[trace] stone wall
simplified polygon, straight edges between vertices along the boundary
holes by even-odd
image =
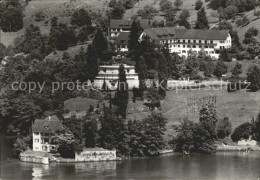
[[[76,152],[75,157],[75,161],[79,162],[92,161],[106,161],[117,160],[116,155],[116,150],[108,150],[100,148],[95,148],[93,149],[86,149],[82,152],[78,154]]]

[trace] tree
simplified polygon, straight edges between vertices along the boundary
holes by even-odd
[[[24,137],[19,134],[16,136],[18,136],[15,141],[13,145],[13,152],[16,157],[19,157],[20,153],[21,153],[27,150],[30,146],[32,138],[33,137],[29,136]]]
[[[143,123],[141,121],[137,120],[131,121],[133,120],[129,120],[127,126],[128,126],[129,136],[129,142],[130,156],[133,157],[141,157],[145,156],[143,151],[144,149],[142,142],[143,132]]]
[[[96,49],[96,54],[97,52],[98,57],[101,57],[102,53],[108,48],[108,42],[106,38],[105,38],[103,33],[99,28],[97,32],[98,33],[96,33],[94,38],[92,44]]]
[[[163,100],[166,96],[167,84],[168,74],[167,63],[165,58],[163,54],[161,52],[160,55],[159,60],[160,62],[158,66],[158,71],[159,87],[159,93],[162,99],[163,97]]]
[[[216,132],[217,130],[217,137],[221,139],[225,139],[224,138],[229,136],[230,135],[232,130],[232,126],[231,122],[230,122],[228,117],[225,117],[225,118],[219,121],[217,125]]]
[[[109,108],[105,107],[104,111],[104,115],[100,118],[101,124],[101,128],[99,132],[100,140],[100,144],[103,148],[111,150],[112,149],[116,149],[117,153],[117,155],[122,156],[127,156],[129,155],[128,140],[127,136],[128,134],[127,128],[125,124],[124,123],[123,119],[115,115],[115,113]]]
[[[145,89],[146,91],[146,84],[145,80],[147,79],[147,65],[145,63],[145,58],[144,60],[143,56],[141,56],[139,61],[137,63],[136,69],[138,74],[139,80],[139,91],[140,89],[142,96],[144,91]]]
[[[225,62],[230,62],[232,60],[227,49],[223,49],[223,51],[222,49],[219,56],[219,60]]]
[[[108,3],[108,7],[114,8],[113,7],[117,4],[116,0],[110,0],[109,5]]]
[[[125,11],[125,9],[122,2],[120,0],[112,9],[110,13],[110,18],[113,19],[122,19],[124,15]]]
[[[53,26],[57,26],[58,24],[58,18],[55,16],[51,18],[51,24],[52,28]]]
[[[78,142],[74,136],[71,132],[66,130],[65,132],[56,135],[51,138],[51,142],[56,145],[58,145],[58,153],[59,153],[61,157],[66,158],[75,158],[75,153],[78,153],[82,151],[83,149],[79,142]]]
[[[244,123],[237,127],[234,131],[231,136],[231,139],[235,142],[237,142],[241,140],[242,139],[249,139],[250,136],[254,134],[253,133],[254,125],[248,122]]]
[[[195,126],[195,124],[191,121],[186,118],[184,119],[183,119],[178,127],[177,133],[178,132],[177,136],[173,139],[173,145],[175,145],[175,150],[178,152],[186,152],[188,153],[193,151],[194,149],[194,140],[193,142],[194,137],[193,133]]]
[[[242,64],[238,63],[237,63],[233,69],[232,68],[232,72],[231,70],[233,76],[237,76],[242,73]]]
[[[126,113],[128,101],[128,86],[126,76],[125,70],[123,65],[121,64],[119,68],[119,75],[118,86],[117,91],[115,97],[115,104],[117,105],[118,111],[118,115],[121,115],[125,120],[126,116]]]
[[[0,43],[0,64],[1,62],[4,57],[6,53],[6,48],[4,44]]]
[[[190,23],[189,23],[188,19],[190,16],[190,12],[188,10],[184,9],[185,10],[182,10],[181,14],[179,16],[179,24],[180,26],[184,26],[186,29],[190,29],[191,27]]]
[[[257,66],[253,66],[249,68],[247,77],[247,81],[250,82],[250,86],[248,87],[252,90],[250,91],[258,91],[260,88],[260,70]]]
[[[83,136],[83,120],[81,119],[76,119],[76,117],[74,116],[70,117],[72,118],[64,119],[63,124],[64,125],[68,128],[76,139],[80,141],[78,142],[82,142],[82,141],[84,137]]]
[[[146,94],[146,97],[148,101],[148,103],[144,103],[144,105],[146,105],[150,110],[154,110],[155,108],[159,108],[160,106],[160,96],[159,92],[156,87],[152,87],[150,88],[149,88]]]
[[[219,78],[222,77],[223,74],[227,73],[227,67],[224,63],[223,61],[218,61],[216,65],[215,69],[213,73],[215,76]]]
[[[227,6],[227,4],[228,0],[210,0],[210,4],[209,2],[208,7],[214,10],[218,10],[220,8],[226,8]]]
[[[260,113],[259,113],[257,118],[256,119],[254,126],[255,125],[254,131],[255,137],[255,138],[259,143],[260,141]]]
[[[197,0],[195,3],[195,10],[199,10],[203,5],[203,2],[201,0]]]
[[[137,13],[138,15],[143,17],[144,18],[151,18],[157,15],[159,12],[155,7],[148,5],[147,5],[142,9],[138,10]]]
[[[91,117],[86,117],[88,118],[86,122],[84,124],[85,140],[85,146],[88,148],[92,148],[96,147],[98,134],[98,127],[96,119],[94,117],[96,116],[89,116]]]
[[[63,24],[61,23],[57,26],[55,26],[51,27],[50,34],[49,42],[48,43],[51,49],[52,50],[56,50],[54,49],[61,50],[67,50],[69,46],[70,47],[76,45],[77,41],[76,35],[74,29],[71,28],[66,25],[68,24]]]
[[[75,26],[81,27],[85,25],[87,26],[91,26],[92,25],[91,20],[91,18],[88,13],[85,9],[82,8],[80,9],[75,10],[71,17],[71,24],[73,25],[77,25]]]
[[[95,47],[96,49],[96,47],[92,45],[89,45],[87,51],[87,70],[86,68],[88,79],[93,82],[94,80],[94,79],[98,73],[98,62],[97,55]]]
[[[249,28],[245,34],[245,37],[243,41],[245,44],[255,43],[256,41],[254,37],[256,37],[258,34],[258,29],[257,29],[253,27],[250,28],[250,30]]]
[[[206,13],[204,7],[202,7],[197,13],[197,20],[195,25],[195,29],[209,29],[208,21],[207,18]]]
[[[143,149],[144,155],[151,157],[152,156],[157,156],[160,154],[160,150],[161,150],[165,147],[165,143],[164,138],[163,138],[167,120],[166,119],[162,114],[153,113],[152,115],[143,120],[143,129],[144,133],[143,134],[143,138],[141,141],[144,147]]]
[[[139,42],[139,38],[142,30],[140,25],[139,22],[134,21],[132,24],[130,31],[129,39],[128,44],[128,48],[131,52],[131,50],[135,50],[138,46]]]
[[[23,28],[23,15],[21,3],[17,0],[11,0],[13,1],[8,0],[10,1],[5,1],[0,3],[0,25],[1,29],[5,32],[16,32],[21,29]]]
[[[182,6],[183,2],[182,0],[175,0],[174,2],[174,6],[175,6],[178,11],[181,6]]]
[[[206,107],[205,105],[201,108],[200,113],[199,123],[195,126],[194,131],[194,142],[195,142],[194,146],[197,152],[208,153],[212,153],[216,152],[215,140],[216,138],[216,131],[215,133],[216,125],[218,120],[216,112],[216,107],[212,104],[208,104]]]

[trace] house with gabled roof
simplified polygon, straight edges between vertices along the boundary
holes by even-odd
[[[161,45],[168,44],[171,53],[176,53],[180,56],[187,57],[190,52],[196,53],[203,52],[207,55],[214,59],[219,59],[219,54],[222,49],[227,49],[231,48],[232,40],[228,30],[211,30],[189,29],[184,29],[172,27],[163,27],[161,28],[156,28],[144,29],[144,32],[140,35],[140,40],[142,40],[144,36],[148,36],[151,39],[157,44]]]
[[[131,27],[133,22],[133,20],[117,19],[111,19],[110,22],[109,29],[109,33],[110,37],[118,37],[121,32],[130,32]],[[144,29],[150,28],[150,20],[148,19],[139,19],[141,20],[137,20],[140,24],[141,28]]]
[[[51,144],[51,137],[56,133],[62,130],[63,126],[62,127],[62,123],[56,115],[52,115],[54,116],[49,116],[44,119],[36,119],[33,124],[32,126],[33,140],[33,151],[42,151],[47,152],[56,151],[58,146]]]
[[[115,39],[114,44],[116,48],[117,49],[122,52],[127,52],[128,50],[128,44],[130,33],[131,32],[121,32],[117,38]]]

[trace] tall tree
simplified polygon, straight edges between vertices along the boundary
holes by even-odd
[[[146,156],[157,156],[160,154],[160,150],[164,149],[165,147],[164,133],[166,126],[167,119],[161,114],[159,114],[153,113],[152,115],[143,120],[144,121],[143,126],[144,124],[144,132],[142,142],[144,147],[143,151]]]
[[[256,66],[252,66],[254,67],[250,67],[248,71],[247,80],[249,83],[250,81],[250,85],[249,88],[253,91],[258,91],[260,88],[260,69]]]
[[[143,56],[141,56],[139,61],[137,62],[138,66],[136,68],[138,73],[139,79],[139,89],[142,94],[143,94],[143,93],[146,88],[146,84],[145,80],[147,79],[147,65],[145,64],[145,60]]]
[[[168,73],[167,64],[166,59],[164,55],[160,53],[159,60],[160,62],[158,66],[158,71],[159,87],[159,93],[161,97],[161,98],[165,98],[166,94],[167,85]]]
[[[106,149],[113,149],[115,148],[117,152],[117,155],[121,156],[130,154],[129,153],[128,142],[127,134],[128,134],[126,125],[124,123],[123,119],[116,116],[114,112],[109,108],[105,108],[104,110],[104,114],[101,118],[101,128],[99,132],[100,138],[100,146]]]
[[[96,33],[94,38],[92,44],[93,45],[95,46],[98,57],[101,57],[102,52],[104,52],[108,47],[108,42],[106,38],[105,38],[103,33],[99,28],[97,32],[98,33]]]
[[[123,117],[125,119],[127,114],[126,113],[128,101],[128,86],[127,82],[125,69],[123,65],[121,64],[119,68],[119,75],[118,86],[117,91],[115,95],[115,103],[117,107],[118,112],[117,113]]]
[[[89,80],[93,82],[93,81],[96,76],[98,72],[98,60],[96,51],[95,46],[91,45],[90,44],[87,50],[87,68],[86,70],[88,75],[87,75]]]
[[[197,13],[197,21],[195,25],[195,29],[209,29],[208,21],[207,18],[206,13],[204,7],[202,7]]]
[[[133,50],[135,50],[138,46],[139,42],[139,38],[142,30],[140,25],[139,22],[140,21],[134,21],[132,24],[130,31],[129,39],[128,43],[128,47],[130,51]]]

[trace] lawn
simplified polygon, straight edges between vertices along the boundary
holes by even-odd
[[[168,91],[166,98],[162,103],[162,108],[163,113],[168,120],[168,125],[169,127],[174,124],[178,123],[179,119],[184,117],[188,117],[189,119],[194,121],[198,121],[199,114],[187,114],[187,99],[191,97],[197,97],[195,98],[204,97],[209,95],[213,95],[217,97],[217,113],[220,120],[225,117],[229,117],[230,121],[232,122],[233,128],[237,127],[239,125],[244,122],[250,121],[257,116],[259,112],[260,102],[260,92],[250,92],[240,91],[232,93],[228,93],[225,89],[221,90],[212,90],[214,89],[208,90],[204,89],[198,90],[181,90],[177,93],[174,91]]]

